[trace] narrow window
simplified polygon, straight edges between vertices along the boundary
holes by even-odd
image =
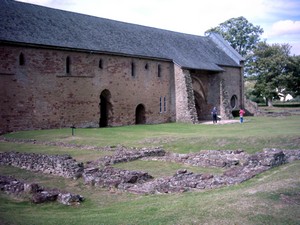
[[[166,97],[164,97],[164,112],[166,112]]]
[[[145,64],[145,69],[148,70],[148,63]]]
[[[158,77],[161,77],[161,66],[162,65],[158,64]]]
[[[25,65],[25,58],[23,53],[20,53],[19,58],[19,64],[20,66]]]
[[[160,113],[162,113],[162,97],[160,97]]]
[[[131,66],[131,76],[134,77],[135,75],[135,65],[132,61]]]
[[[66,73],[69,74],[70,72],[70,65],[71,61],[70,63],[70,58],[71,57],[67,56],[66,61]]]
[[[99,68],[102,69],[103,69],[102,60],[101,58],[99,61]]]

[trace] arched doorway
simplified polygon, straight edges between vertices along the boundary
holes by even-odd
[[[196,109],[197,114],[197,118],[198,120],[202,120],[205,119],[205,114],[204,110],[205,106],[205,100],[202,95],[198,93],[198,92],[194,90],[195,107]]]
[[[146,123],[145,108],[143,104],[139,104],[136,108],[135,113],[135,124],[144,124]]]
[[[199,76],[195,75],[192,76],[192,81],[194,97],[195,107],[198,121],[202,120],[206,120],[208,116],[206,115],[208,114],[207,109],[208,109],[207,100],[205,89],[203,82],[205,83],[206,81],[201,80]]]
[[[99,127],[107,127],[109,124],[109,114],[112,108],[110,101],[111,97],[109,90],[105,89],[105,90],[101,92],[100,99],[99,108],[100,106],[100,116]]]

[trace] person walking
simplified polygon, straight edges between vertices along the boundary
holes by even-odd
[[[239,112],[240,118],[240,123],[243,123],[243,117],[245,113],[245,111],[241,108]]]
[[[217,114],[218,112],[216,107],[214,107],[211,112],[213,121],[213,124],[217,123]]]

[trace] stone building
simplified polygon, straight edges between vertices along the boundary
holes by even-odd
[[[216,34],[205,37],[181,33],[74,13],[10,0],[0,0],[0,125],[0,133],[22,130],[70,127],[95,127],[118,126],[136,124],[154,124],[170,122],[182,122],[195,123],[199,120],[210,119],[211,107],[218,106],[222,118],[230,118],[232,110],[243,105],[243,58],[225,42],[223,38]]]

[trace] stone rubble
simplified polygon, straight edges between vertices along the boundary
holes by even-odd
[[[146,160],[169,161],[188,165],[203,167],[230,167],[239,164],[243,164],[245,160],[249,157],[249,154],[241,150],[231,151],[233,150],[224,150],[220,151],[216,150],[204,150],[197,153],[184,154],[174,153],[167,153],[166,152],[165,157],[150,157],[143,159]]]
[[[112,167],[106,167],[100,171],[98,168],[92,168],[85,169],[83,176],[86,184],[97,185],[104,187],[112,187],[128,191],[133,193],[146,194],[164,193],[181,192],[196,189],[210,189],[228,185],[232,185],[243,182],[253,177],[258,174],[276,166],[278,166],[291,161],[300,159],[300,150],[291,150],[263,149],[265,151],[250,155],[240,150],[234,151],[201,151],[200,153],[184,154],[180,154],[168,153],[160,157],[148,157],[148,160],[154,160],[171,161],[195,166],[214,167],[223,167],[228,169],[222,175],[202,174],[195,174],[186,170],[179,170],[174,176],[162,178],[154,179],[149,175],[141,171],[139,176],[147,177],[140,182],[136,171],[127,171],[116,169]]]
[[[115,154],[111,156],[106,156],[85,165],[77,162],[68,155],[56,155],[54,156],[30,153],[6,152],[0,153],[0,165],[10,165],[33,171],[37,171],[70,178],[77,178],[82,176],[86,185],[94,185],[102,187],[107,187],[135,193],[147,194],[180,192],[201,189],[210,189],[228,185],[233,185],[243,182],[268,169],[296,160],[300,160],[300,150],[263,149],[263,152],[259,152],[251,155],[241,150],[232,151],[230,150],[210,150],[187,154],[167,153],[161,148],[146,148],[138,149],[119,146]],[[205,174],[195,174],[184,169],[178,171],[173,176],[154,179],[153,177],[146,172],[138,171],[131,171],[114,168],[111,165],[118,163],[131,161],[136,159],[151,160],[157,160],[201,167],[220,167],[227,170],[221,175]],[[46,193],[39,192],[39,194],[35,195],[36,201],[42,201],[49,198],[54,194],[50,192]],[[72,199],[71,195],[63,195],[58,198],[65,199]]]
[[[109,187],[122,189],[126,189],[126,185],[127,186],[131,184],[144,183],[149,180],[154,178],[152,176],[145,172],[139,171],[132,171],[124,170],[112,167],[106,167],[102,169],[96,168],[86,168],[83,174],[84,183],[88,185],[93,185],[103,187]]]
[[[234,185],[245,181],[253,177],[258,174],[276,166],[279,166],[292,160],[296,160],[300,158],[300,150],[293,150],[287,151],[288,155],[284,155],[284,151],[275,149],[265,149],[264,152],[251,155],[244,161],[242,166],[237,162],[221,175],[203,174],[195,174],[186,170],[179,170],[173,177],[162,178],[156,179],[146,183],[133,185],[126,190],[134,193],[145,194],[166,193],[181,192],[196,189],[210,189],[228,185]],[[293,159],[289,156],[292,155]]]
[[[8,165],[28,170],[36,172],[41,172],[47,174],[51,174],[68,178],[72,178],[76,179],[81,177],[84,168],[83,163],[79,163],[69,155],[50,155],[31,153],[22,153],[11,151],[13,152],[0,152],[0,165]]]
[[[166,152],[161,148],[158,147],[154,148],[140,148],[142,149],[133,148],[129,149],[125,147],[119,147],[116,151],[114,155],[105,156],[96,161],[98,165],[102,166],[106,166],[115,164],[125,162],[133,161],[141,158],[158,156],[156,157],[159,157],[164,156]]]
[[[26,183],[18,180],[10,176],[1,176],[0,174],[0,190],[5,192],[6,193],[11,194],[16,196],[20,196],[24,194],[27,194],[32,202],[38,204],[46,202],[55,201],[65,205],[79,205],[84,199],[81,195],[64,192],[61,191],[56,189],[46,189],[35,183]]]

